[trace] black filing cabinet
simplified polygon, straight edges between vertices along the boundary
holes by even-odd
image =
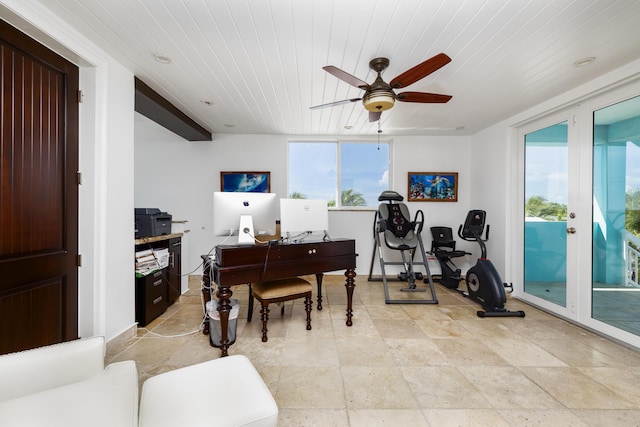
[[[143,277],[136,278],[136,320],[140,326],[144,326],[164,312],[167,308],[168,304],[167,299],[168,292],[166,276],[167,274],[167,268],[155,271]]]

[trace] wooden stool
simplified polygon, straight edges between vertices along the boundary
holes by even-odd
[[[312,287],[308,281],[301,278],[290,278],[256,283],[251,285],[250,289],[247,321],[251,323],[253,308],[253,297],[261,303],[262,337],[262,342],[268,342],[267,331],[267,326],[269,309],[268,308],[269,304],[288,301],[304,297],[307,324],[306,329],[311,330]],[[284,312],[284,304],[281,310],[281,316]]]

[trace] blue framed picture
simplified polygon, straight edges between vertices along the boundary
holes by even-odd
[[[270,172],[221,172],[221,191],[226,192],[255,192],[266,193],[270,192]]]
[[[458,173],[452,172],[408,172],[408,201],[454,202],[457,202],[458,196]]]

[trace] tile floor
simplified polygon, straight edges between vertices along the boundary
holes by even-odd
[[[312,312],[312,331],[305,330],[303,300],[287,303],[284,317],[274,305],[269,323],[269,341],[262,344],[258,312],[251,324],[246,323],[247,291],[245,286],[237,287],[234,293],[241,303],[236,342],[228,353],[247,355],[264,378],[280,409],[279,426],[640,426],[640,352],[617,344],[513,299],[507,303],[508,308],[526,310],[526,318],[477,318],[477,306],[453,291],[436,284],[439,305],[386,305],[381,282],[367,282],[365,274],[356,279],[353,326],[345,326],[346,295],[343,275],[325,277],[323,310]],[[132,359],[137,362],[141,381],[159,373],[198,362],[220,357],[220,350],[209,345],[208,337],[199,332],[187,334],[198,329],[202,313],[198,276],[191,276],[189,291],[162,316],[151,323],[129,342],[127,348],[109,361]]]

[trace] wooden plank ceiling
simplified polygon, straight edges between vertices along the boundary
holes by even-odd
[[[376,135],[378,123],[369,123],[367,113],[360,101],[312,111],[310,106],[363,96],[363,92],[322,70],[324,65],[333,65],[371,84],[376,75],[367,65],[374,57],[388,57],[391,63],[382,76],[386,81],[441,51],[451,56],[452,62],[403,90],[443,93],[454,96],[448,104],[425,104],[398,102],[382,115],[380,125],[386,134],[471,134],[619,67],[640,58],[640,2],[636,0],[486,0],[395,0],[48,0],[41,3],[131,69],[134,74],[212,133],[248,133],[301,135]],[[577,68],[573,63],[587,57],[595,57],[593,64]],[[153,55],[171,58],[168,64],[159,63]]]

